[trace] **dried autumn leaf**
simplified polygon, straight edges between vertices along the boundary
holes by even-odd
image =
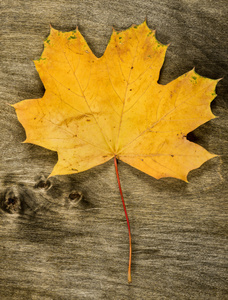
[[[113,31],[110,41],[104,54],[100,59],[95,56],[78,30],[70,32],[63,33],[52,28],[49,36],[45,42],[45,48],[41,57],[35,64],[46,90],[44,96],[40,99],[25,100],[14,105],[19,120],[25,128],[27,137],[25,142],[39,145],[58,152],[58,161],[50,175],[70,174],[83,171],[103,163],[114,157],[117,178],[128,226],[129,236],[129,260],[128,281],[131,282],[131,239],[130,226],[120,184],[117,165],[117,158],[138,169],[156,178],[167,177],[174,177],[187,181],[187,175],[190,170],[197,168],[203,163],[214,156],[198,145],[191,142],[186,139],[188,133],[214,117],[210,108],[210,103],[216,95],[215,88],[218,81],[202,77],[193,70],[185,74],[168,84],[162,85],[158,83],[159,76],[167,48],[156,40],[154,31],[149,30],[145,22],[138,26],[134,26],[122,32]]]
[[[186,181],[188,172],[198,167],[207,160],[215,156],[200,146],[187,140],[185,135],[214,117],[210,108],[210,103],[216,95],[215,88],[218,81],[205,78],[197,74],[192,70],[166,85],[158,84],[159,75],[164,59],[167,46],[163,45],[156,40],[154,31],[149,30],[145,22],[138,26],[134,26],[122,32],[113,31],[110,41],[104,54],[100,59],[95,56],[78,30],[70,32],[63,33],[52,28],[49,36],[45,42],[45,48],[41,57],[35,64],[46,90],[43,98],[23,101],[14,105],[19,120],[25,128],[27,137],[25,142],[39,145],[58,152],[58,161],[50,175],[70,174],[84,171],[107,161],[115,156],[126,163],[156,178],[167,177],[175,177]]]

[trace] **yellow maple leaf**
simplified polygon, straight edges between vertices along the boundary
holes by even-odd
[[[159,75],[164,59],[167,46],[159,43],[155,37],[155,32],[150,30],[145,22],[138,26],[134,26],[122,32],[113,31],[112,35],[104,55],[100,59],[95,56],[78,30],[64,33],[51,28],[51,32],[45,43],[45,48],[41,57],[35,64],[46,90],[43,98],[23,101],[14,105],[19,120],[25,129],[27,137],[25,142],[39,145],[58,152],[58,161],[50,175],[70,174],[83,171],[103,163],[114,157],[156,178],[167,177],[175,177],[186,181],[188,172],[198,167],[207,160],[215,156],[200,146],[187,140],[185,135],[214,117],[210,108],[210,102],[215,98],[215,87],[218,81],[202,77],[192,70],[168,84],[164,85],[158,84]]]
[[[122,32],[113,31],[112,35],[104,55],[100,59],[95,56],[78,30],[65,33],[52,29],[44,44],[45,48],[41,57],[35,64],[46,90],[44,96],[40,99],[24,100],[14,105],[19,120],[25,129],[27,138],[25,142],[39,145],[58,152],[58,161],[50,175],[70,174],[83,171],[103,163],[114,157],[118,183],[128,225],[129,237],[129,258],[128,281],[131,282],[131,240],[130,227],[119,179],[117,164],[118,159],[156,178],[173,177],[187,181],[187,175],[190,170],[197,168],[203,163],[216,155],[210,153],[200,146],[187,140],[186,135],[202,124],[215,117],[211,112],[210,103],[216,95],[215,88],[218,81],[202,77],[193,70],[183,75],[166,85],[158,84],[160,70],[163,64],[167,46],[159,43],[155,37],[155,32],[150,30],[145,22],[138,26],[134,26]]]

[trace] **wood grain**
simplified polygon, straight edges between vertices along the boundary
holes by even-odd
[[[0,154],[0,299],[166,299],[228,299],[227,275],[227,234],[228,163],[227,72],[227,1],[185,0],[162,0],[82,1],[58,0],[54,1],[2,0],[0,12],[1,30],[0,48],[1,52],[0,60],[0,125],[1,131]],[[133,23],[139,24],[146,18],[150,28],[156,29],[157,38],[163,43],[171,43],[161,75],[160,82],[164,84],[195,67],[198,74],[211,78],[222,78],[217,87],[218,96],[212,103],[213,114],[220,117],[201,126],[187,137],[203,146],[209,151],[221,155],[206,163],[200,168],[191,172],[188,177],[189,183],[169,178],[156,180],[120,162],[119,171],[131,225],[133,249],[132,284],[127,284],[128,248],[128,232],[117,184],[113,161],[76,175],[47,178],[57,160],[56,153],[34,145],[21,143],[25,138],[25,132],[17,119],[13,108],[8,106],[24,99],[37,98],[43,95],[44,89],[32,61],[39,58],[43,49],[43,40],[49,35],[49,23],[58,30],[69,31],[78,26],[96,55],[101,56],[107,45],[113,26],[118,30],[125,29]]]

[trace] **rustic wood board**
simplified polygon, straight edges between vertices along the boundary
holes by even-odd
[[[54,1],[2,0],[0,12],[1,31],[0,96],[0,125],[1,131],[0,156],[0,299],[164,299],[228,299],[227,275],[227,204],[228,193],[227,182],[228,168],[227,68],[227,1],[191,0],[143,0],[100,1],[58,0]],[[127,284],[128,246],[128,232],[112,161],[77,175],[53,177],[46,181],[57,159],[56,153],[34,145],[21,143],[25,138],[25,132],[17,119],[13,108],[8,105],[24,99],[37,98],[43,95],[44,89],[32,61],[39,58],[43,49],[43,40],[49,35],[49,24],[62,31],[72,31],[77,25],[96,55],[101,56],[107,45],[113,26],[118,30],[126,29],[133,23],[139,24],[146,18],[150,28],[155,29],[158,40],[165,44],[171,43],[161,75],[160,83],[165,84],[195,67],[198,74],[215,79],[223,77],[216,88],[218,96],[212,103],[213,114],[220,116],[197,129],[188,137],[212,152],[220,155],[190,173],[187,183],[171,178],[156,180],[120,162],[119,170],[132,230],[133,247],[132,284]],[[13,212],[9,213],[4,204],[8,202],[16,201]]]

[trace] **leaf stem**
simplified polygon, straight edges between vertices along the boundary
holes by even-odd
[[[132,282],[131,277],[131,261],[132,253],[131,236],[130,225],[129,221],[125,204],[121,187],[119,175],[118,171],[118,167],[117,163],[118,163],[116,156],[114,156],[114,161],[116,174],[119,188],[120,193],[123,206],[126,218],[128,228],[129,238],[129,258],[128,275],[128,283],[130,283]]]

